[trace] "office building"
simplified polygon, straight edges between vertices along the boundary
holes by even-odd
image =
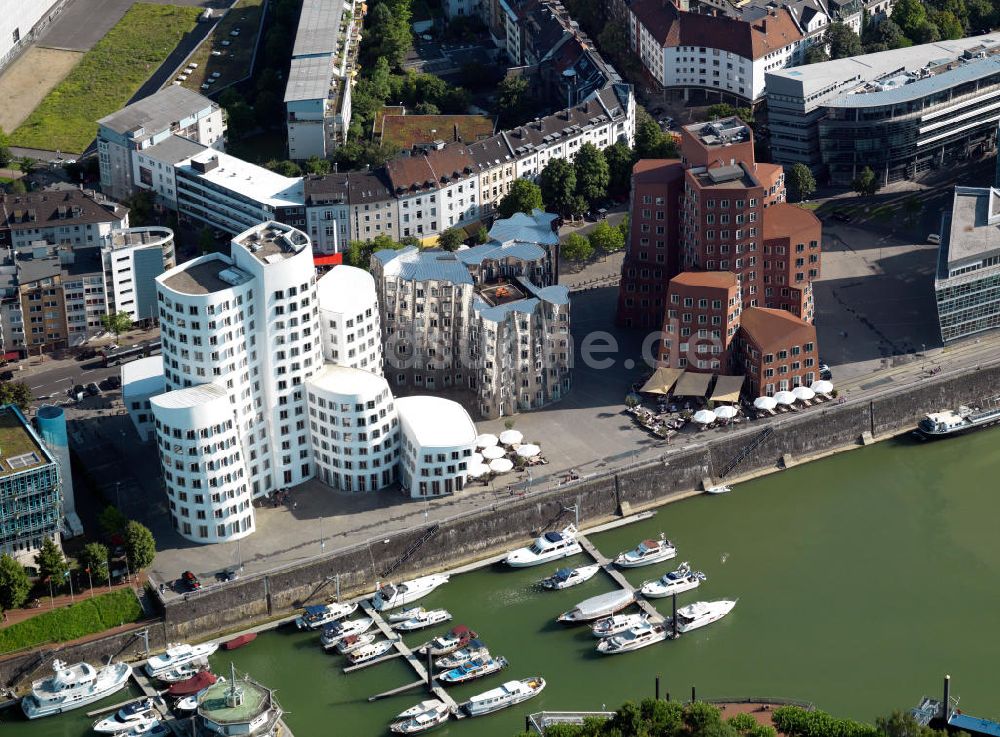
[[[943,218],[937,268],[934,285],[942,340],[946,343],[1000,327],[1000,188],[955,187],[951,209]]]
[[[169,228],[152,226],[115,231],[109,235],[101,249],[105,276],[104,285],[108,313],[127,313],[136,324],[150,324],[156,322],[158,314],[155,279],[165,271],[173,268],[176,264],[173,233]]]
[[[809,386],[819,378],[815,327],[796,316],[779,309],[752,307],[743,311],[740,320],[740,327],[734,342],[734,354],[739,366],[746,376],[747,388],[750,396],[772,395],[779,391],[790,390],[798,386]]]
[[[742,305],[739,280],[734,273],[727,271],[697,271],[681,273],[669,281],[667,292],[667,307],[661,344],[660,365],[694,371],[708,371],[728,373],[731,367],[730,345],[739,328]]]
[[[122,402],[141,442],[150,442],[155,440],[155,419],[152,412],[151,399],[165,392],[165,381],[162,355],[154,355],[125,363],[121,365]]]
[[[380,376],[383,372],[382,340],[379,311],[375,281],[371,274],[361,269],[343,265],[332,269],[317,281],[317,293],[322,339],[322,350],[324,359],[335,364],[371,372]]]
[[[476,427],[460,404],[439,396],[409,396],[396,400],[400,431],[401,458],[399,469],[401,487],[413,498],[428,498],[452,494],[462,490],[467,480],[468,467],[475,447],[477,435]]]

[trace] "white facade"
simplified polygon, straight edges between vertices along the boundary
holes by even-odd
[[[105,290],[109,313],[125,312],[136,322],[156,320],[158,312],[155,283],[155,278],[175,266],[174,237],[170,228],[154,227],[128,229],[117,232],[107,239],[102,250],[105,278]]]
[[[41,21],[45,20],[48,13],[52,10],[59,0],[36,0],[29,2],[22,0],[0,0],[0,68],[4,67],[20,50],[24,45],[31,42],[33,28]]]
[[[335,364],[371,372],[381,377],[383,370],[382,340],[377,296],[374,278],[368,272],[351,266],[341,265],[334,268],[319,279],[316,285],[320,310],[320,319],[324,359]]]
[[[155,422],[152,411],[151,399],[164,393],[165,383],[163,372],[163,355],[156,355],[121,364],[121,378],[122,402],[141,440],[147,442],[155,439]]]
[[[328,365],[307,381],[312,449],[318,478],[333,488],[350,492],[375,491],[395,482],[398,451],[398,423],[392,395],[385,379],[371,372],[345,366]]]
[[[455,493],[463,489],[467,479],[468,465],[475,447],[477,434],[476,427],[467,413],[458,403],[437,396],[413,396],[396,399],[396,407],[400,428],[401,460],[399,470],[401,484],[412,498],[436,497]]]

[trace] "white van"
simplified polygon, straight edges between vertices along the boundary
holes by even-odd
[[[935,245],[940,244],[941,239],[939,234],[934,233],[927,235],[927,242]]]

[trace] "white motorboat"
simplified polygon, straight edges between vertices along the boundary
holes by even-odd
[[[362,634],[350,635],[340,640],[336,646],[338,653],[343,654],[347,654],[359,648],[372,643],[376,640],[377,636],[375,633],[364,633]]]
[[[503,656],[494,658],[490,657],[473,659],[462,665],[437,675],[437,679],[444,684],[457,684],[466,682],[490,675],[499,671],[508,666],[508,661]]]
[[[366,617],[354,620],[345,620],[326,626],[320,639],[321,643],[326,650],[334,647],[343,639],[349,636],[362,634],[371,628],[375,621],[369,617]]]
[[[413,606],[388,615],[385,619],[391,624],[405,621],[426,612],[425,608],[421,606]]]
[[[445,574],[427,576],[419,578],[396,585],[390,583],[380,586],[372,600],[373,607],[379,612],[391,609],[411,603],[429,594],[437,588],[449,582],[450,575]]]
[[[160,674],[158,679],[167,683],[177,683],[188,679],[194,676],[202,670],[207,669],[207,662],[204,659],[176,667]]]
[[[422,702],[420,706],[425,704],[429,705],[417,713],[405,718],[398,719],[390,725],[390,731],[399,734],[416,734],[428,731],[446,722],[451,714],[450,707],[438,700]]]
[[[614,560],[615,565],[622,568],[631,568],[649,565],[673,558],[678,554],[674,545],[661,532],[659,540],[648,539],[642,542],[631,551],[620,553]]]
[[[406,632],[419,630],[452,620],[452,615],[446,609],[436,609],[434,610],[424,611],[404,621],[396,623],[391,626],[393,630]]]
[[[427,699],[405,710],[397,715],[393,721],[407,720],[444,703],[438,699]]]
[[[21,707],[27,717],[33,719],[58,714],[90,704],[114,693],[126,686],[131,675],[131,667],[125,663],[113,663],[98,669],[85,662],[69,665],[57,659],[52,662],[53,675],[33,682],[30,694],[21,699]]]
[[[471,660],[478,658],[489,657],[490,653],[487,647],[478,639],[474,639],[469,642],[467,646],[459,649],[450,654],[440,658],[434,661],[434,666],[439,670],[448,670],[462,665]]]
[[[606,638],[626,632],[633,628],[641,625],[647,621],[648,615],[640,613],[638,614],[618,614],[596,621],[592,626],[592,632],[595,637],[600,638]]]
[[[159,717],[159,713],[155,709],[152,699],[140,699],[122,707],[113,714],[105,718],[96,721],[93,726],[94,731],[100,733],[115,733],[126,730],[138,724],[151,722]]]
[[[183,698],[177,701],[174,706],[175,709],[181,711],[193,711],[197,709],[198,705],[198,694],[194,694]]]
[[[166,724],[166,723],[159,719],[147,726],[134,726],[125,731],[119,733],[114,737],[166,737],[173,734]]]
[[[528,567],[538,565],[562,558],[571,556],[581,552],[581,547],[575,538],[577,531],[576,527],[572,523],[561,531],[548,531],[534,541],[531,546],[515,550],[508,554],[505,561],[508,566],[515,567]]]
[[[197,645],[192,645],[185,643],[167,645],[166,651],[162,654],[150,657],[145,666],[146,673],[151,677],[158,678],[163,674],[179,666],[205,659],[216,651],[219,647],[218,643],[205,643]]]
[[[335,603],[323,605],[306,606],[302,615],[296,618],[296,626],[300,629],[320,629],[353,613],[359,607],[357,602]]]
[[[585,566],[573,569],[569,568],[560,568],[553,575],[541,580],[540,585],[544,588],[552,590],[560,590],[584,583],[594,576],[601,567],[596,565]]]
[[[644,622],[624,632],[601,640],[596,647],[597,651],[603,654],[615,654],[633,651],[666,640],[668,636],[668,629],[662,624],[656,624],[648,622]]]
[[[658,580],[643,583],[639,593],[648,598],[661,598],[685,592],[698,587],[701,581],[707,580],[707,576],[702,571],[692,571],[688,562],[682,562],[677,569],[664,575]]]
[[[705,488],[705,492],[712,495],[717,495],[727,493],[733,489],[727,485],[721,484],[719,485],[710,486]]]
[[[346,657],[352,665],[360,664],[380,657],[389,653],[394,647],[394,643],[388,640],[382,640],[359,648],[349,653]]]
[[[420,654],[425,655],[429,652],[433,656],[446,655],[466,646],[479,636],[465,625],[456,625],[448,633],[438,636],[416,649]]]
[[[472,697],[460,707],[471,717],[481,716],[521,703],[537,695],[543,690],[546,684],[545,680],[539,676],[534,676],[525,679],[509,681],[498,687]]]
[[[993,401],[994,406],[983,408],[976,406],[961,406],[956,410],[945,410],[927,414],[918,424],[915,434],[922,439],[934,439],[964,434],[973,430],[994,425],[1000,422],[1000,407]]]
[[[681,633],[685,633],[712,623],[726,616],[736,605],[736,600],[720,600],[712,602],[698,601],[677,609],[677,630]]]
[[[635,601],[634,594],[621,589],[589,598],[581,602],[572,609],[559,616],[558,621],[568,623],[586,622],[610,616],[630,605]]]

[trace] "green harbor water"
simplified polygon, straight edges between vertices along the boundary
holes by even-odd
[[[999,431],[995,430],[924,445],[905,439],[883,443],[738,485],[729,496],[696,498],[661,508],[652,520],[591,536],[602,552],[612,555],[664,530],[679,548],[679,559],[626,573],[634,584],[660,575],[684,559],[709,576],[700,588],[679,597],[681,604],[700,599],[739,598],[736,608],[726,619],[673,641],[618,656],[598,656],[589,629],[558,626],[554,617],[584,598],[613,588],[603,572],[586,584],[561,592],[543,592],[534,584],[555,565],[513,571],[492,567],[457,576],[420,604],[450,609],[456,620],[478,631],[494,655],[504,655],[512,665],[502,674],[451,689],[458,702],[509,679],[542,674],[549,686],[534,700],[487,717],[457,721],[433,733],[445,737],[510,737],[523,728],[525,712],[541,710],[595,710],[652,695],[656,673],[673,698],[688,698],[693,684],[699,696],[778,696],[811,701],[834,714],[868,720],[897,708],[910,708],[922,694],[938,694],[943,674],[950,673],[965,712],[1000,718],[996,695],[1000,640],[996,635],[1000,574],[1000,485]],[[413,672],[399,659],[344,676],[342,656],[324,654],[316,635],[285,628],[262,636],[245,648],[213,657],[216,672],[228,671],[229,663],[275,689],[296,737],[385,734],[390,717],[427,696],[422,690],[368,704],[367,696],[416,680]],[[90,720],[73,714],[28,724],[12,711],[0,718],[0,732],[25,737],[82,737]],[[407,636],[413,646],[446,628]],[[590,561],[582,555],[566,561],[577,566]],[[668,614],[668,598],[655,604]]]

